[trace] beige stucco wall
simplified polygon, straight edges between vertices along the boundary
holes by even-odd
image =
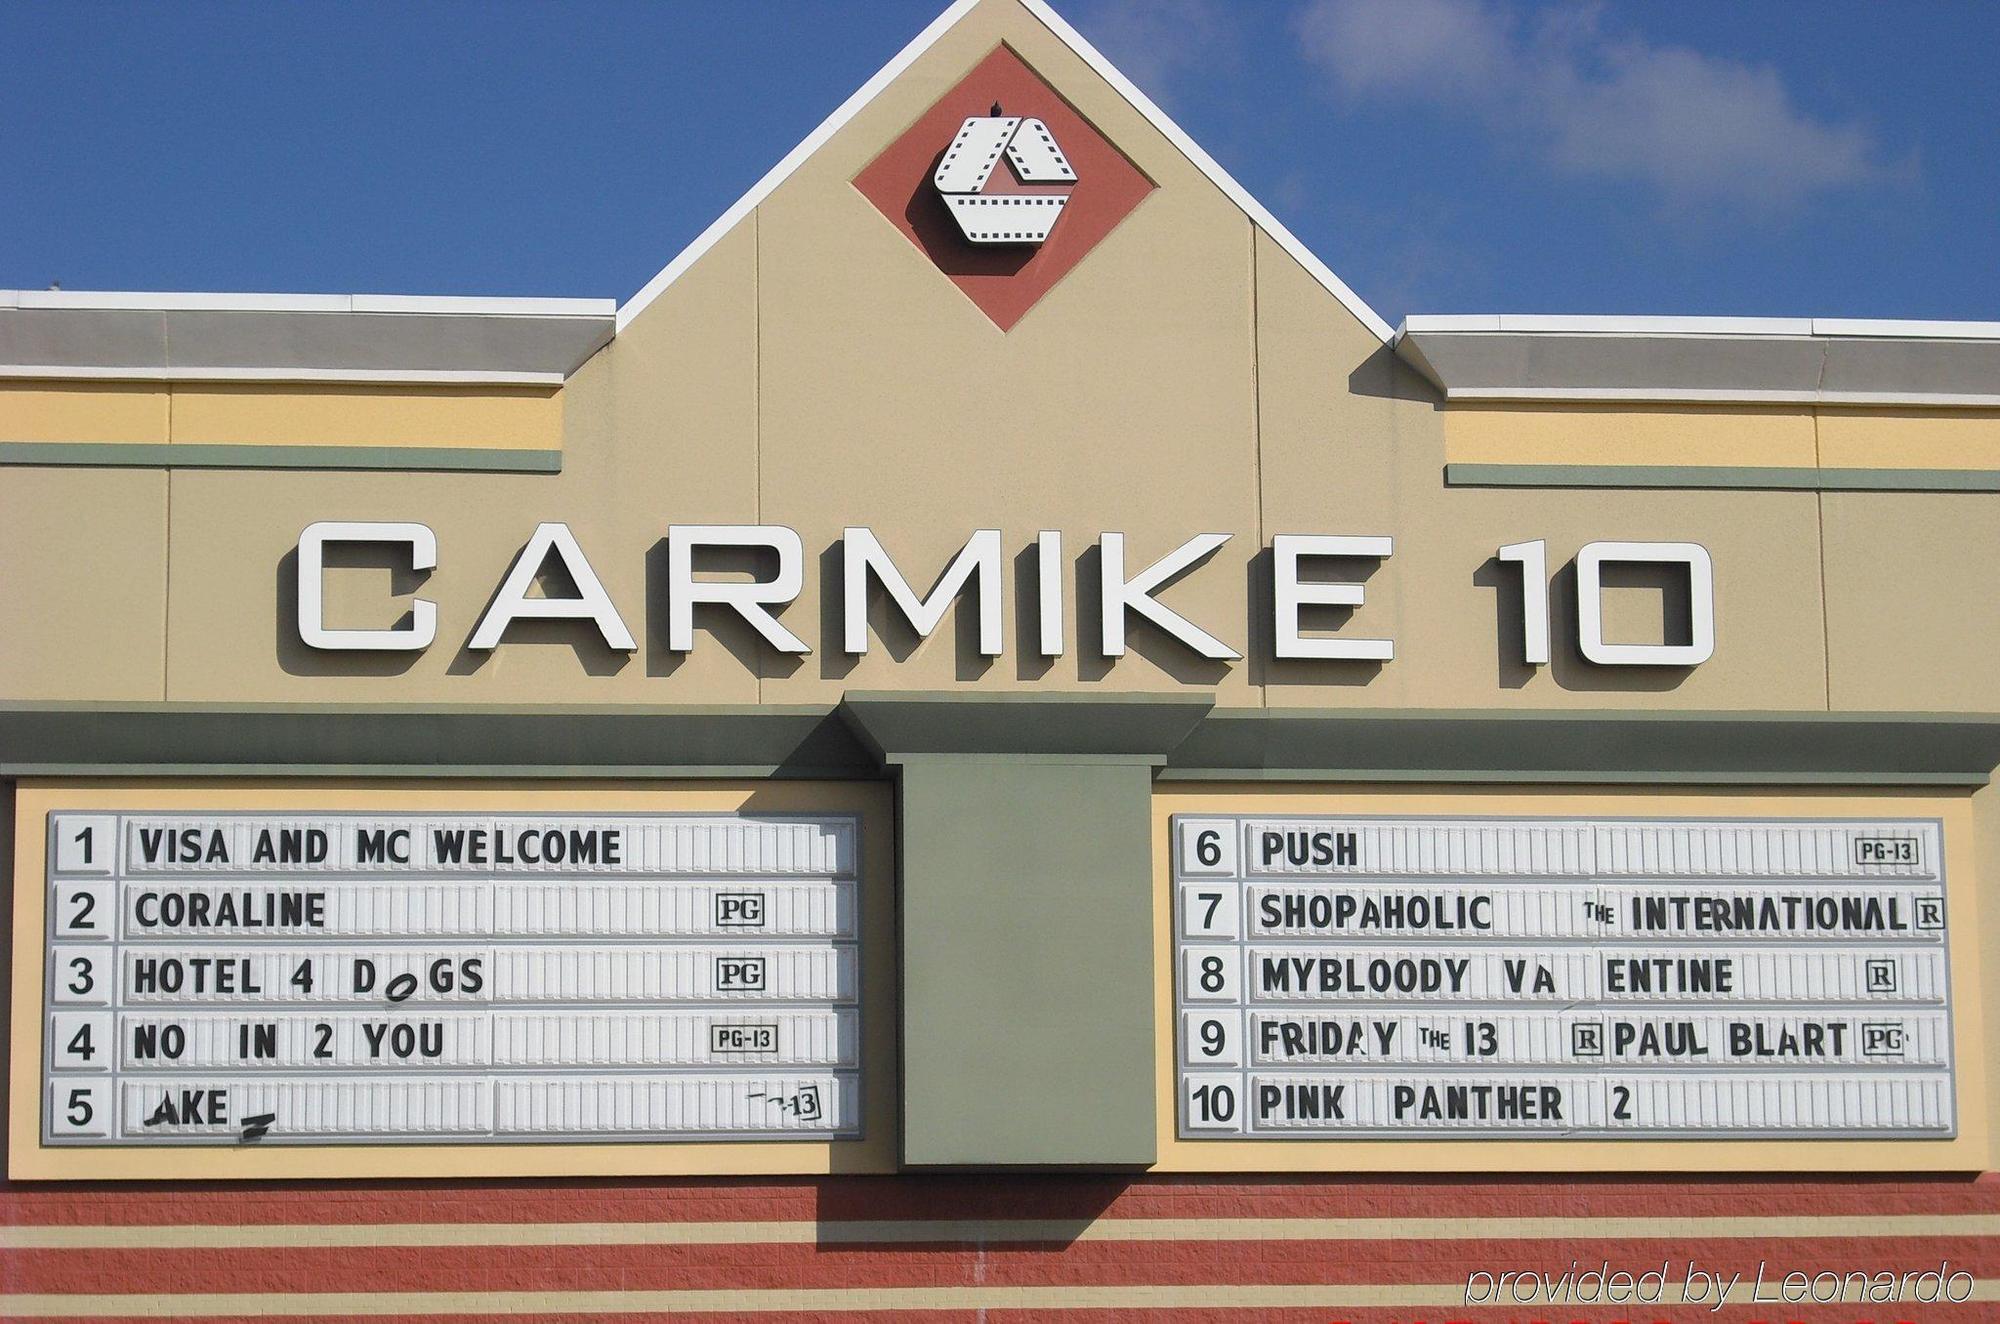
[[[1342,630],[1395,638],[1397,657],[1388,664],[1273,662],[1263,667],[1267,705],[1775,709],[1823,708],[1826,698],[1814,497],[1787,492],[1485,489],[1444,486],[1448,418],[1427,385],[1364,331],[1268,239],[1259,249],[1260,393],[1265,533],[1378,533],[1395,537],[1395,553],[1366,580],[1367,600]],[[1693,541],[1707,546],[1715,562],[1719,643],[1714,659],[1690,671],[1587,666],[1574,649],[1574,577],[1564,569],[1584,543],[1602,539]],[[1521,663],[1519,572],[1491,563],[1500,545],[1544,538],[1552,581],[1554,665],[1530,669]],[[1662,638],[1661,594],[1633,589],[1606,593],[1606,636],[1638,643]]]
[[[2000,712],[2000,495],[1731,490],[1473,488],[1445,484],[1447,462],[1872,467],[1990,465],[2000,450],[2000,417],[1966,412],[1570,406],[1445,409],[1434,392],[1070,51],[1009,0],[993,0],[948,34],[556,392],[357,392],[245,387],[182,393],[120,384],[0,389],[24,440],[562,446],[560,474],[0,467],[0,700],[666,705],[830,702],[847,689],[1118,692],[1203,689],[1230,707]],[[1001,333],[848,182],[969,68],[1005,40],[1159,186],[1012,331]],[[1575,652],[1572,557],[1594,539],[1698,541],[1715,557],[1719,649],[1691,672],[1591,668]],[[691,655],[667,650],[663,538],[672,523],[775,523],[798,529],[806,547],[805,590],[782,618],[815,652],[787,659],[719,610],[703,613]],[[920,642],[876,603],[872,651],[856,660],[840,651],[837,540],[847,524],[870,525],[920,592],[976,528],[1004,533],[1007,652],[989,663],[974,649],[968,605]],[[441,605],[438,642],[424,654],[342,655],[308,651],[293,631],[295,543],[303,526],[323,519],[417,520],[437,531],[441,564],[418,581],[366,560],[327,573],[329,624],[389,626],[414,593]],[[1272,661],[1269,540],[1283,533],[1390,534],[1395,555],[1365,572],[1367,600],[1339,628],[1396,642],[1389,664]],[[568,521],[641,646],[630,656],[605,650],[580,629],[518,626],[496,653],[471,653],[465,643],[524,539],[543,520]],[[1160,597],[1246,655],[1217,665],[1135,620],[1124,660],[1097,656],[1095,543],[1107,529],[1128,534],[1133,571],[1201,531],[1232,535],[1223,550]],[[1518,578],[1492,561],[1501,544],[1545,538],[1554,585],[1554,665],[1520,664]],[[1065,536],[1067,654],[1050,662],[1033,653],[1032,540],[1042,528]],[[2000,925],[1983,926],[1960,1024],[2000,1024]],[[1970,798],[1972,877],[2000,877],[2000,790]],[[1606,600],[1613,638],[1658,638],[1660,594],[1624,588]],[[1987,1162],[1984,1135],[2000,1133],[2000,1089],[1967,1100],[1967,1162]],[[1568,1148],[1517,1157],[1530,1166],[1575,1166]],[[1357,1166],[1410,1166],[1386,1148]]]
[[[873,526],[913,583],[925,588],[974,528],[1001,528],[1011,560],[1042,529],[1061,530],[1072,566],[1106,529],[1130,534],[1128,568],[1136,570],[1198,531],[1237,535],[1211,567],[1188,576],[1162,599],[1240,647],[1246,595],[1240,564],[1254,549],[1255,501],[1251,224],[1136,112],[1035,21],[1008,4],[971,15],[783,185],[759,211],[763,518],[800,529],[811,560],[852,524]],[[1000,332],[847,182],[944,91],[1004,39],[1159,185],[1120,226],[1009,333]],[[839,591],[809,568],[806,593],[794,609],[820,650],[790,677],[765,686],[767,699],[835,698],[843,687],[1156,688],[1194,682],[1242,703],[1252,694],[1245,669],[1213,666],[1182,649],[1135,637],[1132,654],[1114,668],[1074,648],[1050,667],[1017,652],[986,667],[951,625],[898,661],[912,640],[899,626],[852,663],[820,629],[823,593]],[[1006,626],[1017,647],[1023,616],[1010,610]],[[1081,604],[1069,595],[1072,639]]]
[[[666,651],[661,603],[646,596],[646,572],[669,522],[747,521],[755,518],[755,419],[754,228],[734,232],[640,321],[578,372],[562,393],[568,449],[562,474],[175,471],[172,476],[174,545],[167,696],[179,700],[520,703],[581,702],[756,702],[756,677],[714,642],[680,662]],[[403,608],[390,592],[409,592],[439,603],[438,641],[427,652],[362,658],[307,650],[294,629],[295,545],[299,530],[315,519],[410,520],[430,525],[440,542],[439,567],[418,584],[394,583],[387,567],[332,569],[325,578],[328,622],[356,627],[392,625]],[[520,625],[494,653],[475,653],[465,647],[481,612],[539,521],[569,522],[641,647],[632,656],[609,651],[588,631]]]
[[[166,580],[167,475],[156,470],[0,469],[0,699],[158,700],[164,692]]]
[[[1829,674],[1834,707],[1865,710],[2000,711],[2000,593],[1994,589],[1995,566],[2000,566],[2000,494],[1826,493],[1821,497],[1828,606]]]
[[[845,689],[1213,690],[1225,705],[1469,708],[2000,709],[1991,664],[2000,615],[1984,578],[2000,539],[1997,497],[1756,491],[1477,489],[1444,484],[1446,461],[1468,458],[1577,462],[1608,452],[1650,463],[1853,464],[1852,455],[1976,454],[1995,421],[1960,411],[1913,419],[1850,411],[1564,407],[1444,410],[1431,391],[1080,59],[1010,0],[994,0],[958,24],[554,394],[519,392],[509,416],[470,426],[466,399],[238,387],[189,394],[185,421],[216,442],[268,437],[390,444],[398,428],[518,446],[554,427],[565,449],[561,474],[7,468],[1,472],[0,699],[679,704],[829,701]],[[849,181],[964,72],[1007,41],[1159,186],[1010,332],[999,332]],[[1716,560],[1719,647],[1713,660],[1689,672],[1593,668],[1575,654],[1571,558],[1596,538],[1700,541]],[[806,544],[805,591],[782,618],[815,649],[802,660],[776,655],[722,611],[704,611],[691,655],[666,651],[663,535],[672,522],[790,524]],[[1006,654],[988,663],[975,650],[967,605],[921,643],[877,601],[872,651],[853,660],[839,648],[837,539],[847,524],[870,525],[921,592],[975,528],[999,527],[1006,551]],[[329,622],[389,625],[412,590],[441,604],[439,641],[421,656],[313,654],[294,637],[291,552],[302,527],[319,519],[417,520],[438,532],[442,563],[418,584],[396,583],[384,563],[328,572]],[[1392,535],[1396,554],[1371,572],[1345,632],[1396,641],[1391,663],[1277,663],[1269,658],[1270,537],[1312,532]],[[562,627],[520,627],[490,656],[463,647],[516,552],[539,520],[569,521],[641,645],[629,658]],[[1246,655],[1233,665],[1208,662],[1136,619],[1123,660],[1096,655],[1096,539],[1106,529],[1127,533],[1134,571],[1199,531],[1231,534],[1228,545],[1160,597]],[[1491,561],[1500,544],[1544,538],[1555,583],[1555,665],[1530,670],[1518,662],[1518,581]],[[1032,651],[1032,542],[1041,528],[1065,535],[1067,654],[1047,663]],[[110,386],[16,401],[64,415],[77,436],[160,414],[153,393]],[[1636,642],[1660,637],[1661,593],[1631,587],[1606,598],[1612,636]]]

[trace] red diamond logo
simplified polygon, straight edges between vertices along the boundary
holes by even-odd
[[[854,179],[854,185],[1003,331],[1010,329],[1139,204],[1155,185],[1008,47],[999,46]]]

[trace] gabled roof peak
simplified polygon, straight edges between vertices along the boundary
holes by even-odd
[[[622,331],[702,256],[787,180],[806,160],[961,21],[982,4],[1016,4],[1030,14],[1124,99],[1192,164],[1384,344],[1393,338],[1393,329],[1132,82],[1043,0],[957,0],[843,103],[618,310],[617,327]]]

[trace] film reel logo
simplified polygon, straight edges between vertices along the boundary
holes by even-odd
[[[932,176],[933,183],[965,239],[972,244],[1038,246],[1048,238],[1067,203],[1078,177],[1044,122],[1038,118],[1005,115],[997,102],[986,116],[966,117]],[[1004,156],[1008,169],[999,168]]]

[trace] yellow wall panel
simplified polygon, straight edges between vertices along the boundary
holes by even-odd
[[[1554,405],[1453,405],[1443,413],[1448,461],[1455,463],[1518,464],[1809,467],[1816,463],[1813,413],[1805,407],[1763,409],[1579,404]]]
[[[1443,415],[1449,462],[1466,464],[1615,465],[1877,469],[1989,470],[2000,468],[2000,411],[1821,407],[1674,406],[1552,402],[1531,404],[1460,404],[1448,406]]]
[[[475,447],[497,449],[555,449],[561,446],[562,414],[559,387],[404,387],[268,384],[177,385],[173,391],[171,441],[177,444]]]
[[[1899,410],[1858,410],[1826,408],[1819,415],[1820,462],[1828,468],[2000,469],[2000,413],[1962,410],[1915,409]]]
[[[28,381],[0,383],[0,441],[50,443],[165,443],[168,439],[169,395],[166,385],[128,382],[62,383]]]

